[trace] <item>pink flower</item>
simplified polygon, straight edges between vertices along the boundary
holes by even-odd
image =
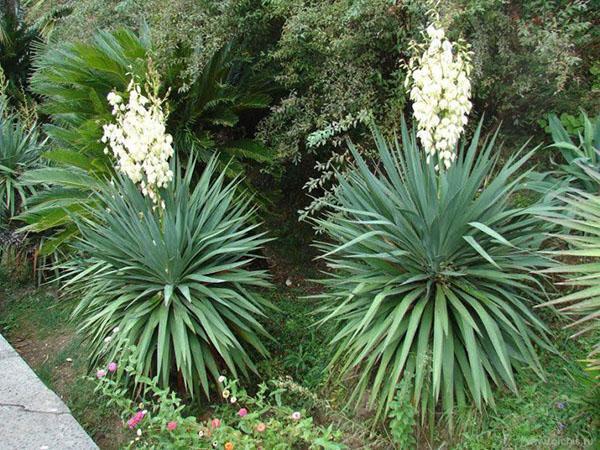
[[[261,433],[265,431],[266,427],[266,425],[265,424],[261,422],[256,427],[256,431],[260,432]]]
[[[96,373],[96,377],[99,379],[105,376],[106,376],[107,372],[105,370],[101,369],[99,369]]]
[[[238,415],[241,417],[247,416],[248,412],[246,408],[242,408],[238,411]]]
[[[118,367],[116,362],[110,362],[108,365],[108,370],[110,373],[114,373],[117,369],[117,367]]]
[[[167,425],[167,430],[172,431],[174,431],[177,427],[177,422],[173,421],[169,421]]]
[[[220,419],[216,418],[212,420],[211,423],[212,428],[218,428],[221,424],[221,423]]]
[[[291,418],[294,420],[299,420],[301,417],[301,413],[297,411],[296,411],[291,414]]]
[[[135,428],[138,424],[144,417],[146,413],[145,411],[138,411],[134,416],[127,421],[127,423],[130,429],[131,429]]]

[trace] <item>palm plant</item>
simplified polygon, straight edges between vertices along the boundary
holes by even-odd
[[[600,330],[600,195],[577,190],[562,197],[563,203],[562,207],[557,210],[544,212],[543,216],[551,222],[561,226],[568,232],[558,235],[570,248],[552,253],[559,257],[565,257],[572,260],[577,257],[578,263],[565,263],[557,267],[546,269],[545,273],[558,274],[564,274],[566,280],[561,284],[577,290],[539,306],[558,306],[560,310],[577,319],[567,327],[579,329],[572,336],[577,337],[583,334]],[[588,366],[591,371],[600,371],[600,341],[594,345],[588,359]],[[600,173],[587,168],[586,173],[596,184],[596,193],[600,185]]]
[[[557,167],[559,173],[572,182],[575,186],[583,189],[589,192],[597,192],[598,187],[597,183],[586,168],[591,168],[596,171],[600,170],[600,115],[591,121],[586,113],[582,111],[583,127],[583,132],[578,132],[577,139],[573,141],[572,137],[563,126],[559,118],[553,114],[549,116],[549,126],[554,143],[549,147],[558,149],[566,164],[559,164]]]
[[[10,97],[20,98],[24,95],[24,91],[28,84],[32,63],[33,56],[36,46],[43,42],[53,28],[54,24],[60,19],[70,14],[71,9],[67,7],[53,8],[33,23],[26,23],[25,18],[25,9],[31,6],[34,10],[36,5],[30,5],[31,1],[21,3],[14,1],[4,5],[5,10],[0,12],[0,66],[8,80]]]
[[[120,176],[115,177],[115,186],[108,185],[96,193],[100,205],[87,220],[82,215],[77,221],[81,231],[81,242],[78,247],[85,259],[68,264],[67,291],[82,298],[73,315],[90,344],[92,365],[108,354],[114,356],[125,343],[135,344],[141,356],[137,370],[147,375],[157,375],[162,385],[167,385],[173,372],[178,371],[192,396],[201,387],[209,395],[209,378],[217,379],[221,369],[226,368],[234,374],[247,375],[255,367],[248,351],[249,347],[264,356],[267,352],[260,339],[269,336],[257,319],[269,304],[254,289],[268,287],[265,272],[250,266],[261,245],[269,240],[256,231],[258,224],[249,222],[254,211],[249,199],[240,195],[237,189],[238,181],[226,182],[223,174],[215,176],[216,158],[209,162],[198,183],[193,183],[194,163],[190,162],[183,176],[179,170],[174,182],[161,193],[165,208],[158,207],[140,193],[134,184]]]
[[[543,223],[534,216],[541,206],[522,208],[510,206],[510,195],[521,188],[524,174],[516,175],[531,154],[512,157],[499,168],[495,135],[479,145],[480,125],[469,145],[461,144],[457,161],[449,170],[438,173],[426,160],[415,139],[402,122],[402,146],[396,141],[392,149],[377,130],[373,133],[382,166],[373,172],[352,144],[350,149],[356,160],[356,168],[345,176],[338,175],[339,186],[325,218],[314,219],[329,239],[317,244],[330,270],[323,282],[326,292],[315,297],[323,302],[321,323],[331,323],[336,329],[331,365],[340,365],[342,376],[353,374],[356,383],[349,400],[355,403],[362,402],[368,393],[369,405],[377,407],[377,416],[390,408],[399,380],[408,375],[414,380],[412,395],[424,418],[440,403],[450,422],[455,404],[464,405],[470,398],[479,409],[486,404],[493,405],[493,385],[504,385],[517,392],[513,370],[526,365],[543,378],[543,369],[536,355],[535,344],[549,348],[548,329],[531,311],[530,304],[542,303],[543,285],[530,271],[548,266],[548,260],[536,253],[543,241]]]
[[[184,66],[175,64],[166,73],[165,86],[182,86],[177,89],[173,89],[170,95],[170,105],[169,128],[172,132],[176,142],[180,143],[179,147],[189,150],[196,158],[206,162],[215,154],[215,149],[219,151],[222,168],[227,166],[233,176],[244,171],[243,161],[270,162],[275,158],[273,152],[256,140],[245,138],[234,128],[239,127],[240,117],[243,112],[267,108],[271,101],[268,84],[249,72],[246,67],[237,60],[233,51],[233,44],[229,43],[217,50],[211,57],[194,80],[187,80]],[[180,47],[177,60],[188,60],[192,50],[187,47]]]

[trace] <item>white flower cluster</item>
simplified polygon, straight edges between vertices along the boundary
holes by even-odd
[[[470,101],[471,85],[468,77],[471,69],[468,52],[446,38],[443,29],[431,24],[426,30],[429,43],[421,47],[422,53],[410,61],[408,82],[413,81],[409,96],[413,102],[413,112],[418,125],[418,136],[427,154],[427,162],[437,153],[439,162],[443,162],[447,169],[457,157],[454,151],[457,142],[464,129],[472,105]]]
[[[157,189],[165,186],[172,179],[173,174],[169,167],[169,158],[173,155],[172,136],[166,132],[165,123],[165,117],[159,99],[142,95],[140,86],[132,80],[128,88],[128,103],[124,102],[122,97],[114,92],[110,92],[107,97],[108,102],[113,108],[112,113],[117,123],[104,124],[102,142],[108,145],[104,150],[107,155],[110,149],[117,160],[117,169],[124,173],[135,183],[140,185],[143,194],[151,198],[153,202],[158,203]]]

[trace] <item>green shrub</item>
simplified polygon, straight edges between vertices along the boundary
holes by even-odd
[[[175,373],[179,373],[187,389],[193,396],[201,388],[209,395],[209,378],[216,379],[221,369],[225,368],[237,376],[246,376],[255,369],[252,356],[267,354],[261,341],[267,334],[258,320],[269,305],[254,289],[269,287],[264,271],[253,268],[251,264],[259,249],[267,240],[251,220],[254,210],[249,200],[237,192],[238,181],[226,183],[223,174],[215,176],[216,159],[212,159],[197,183],[193,182],[194,165],[190,162],[184,175],[178,173],[174,182],[161,193],[164,209],[153,204],[127,179],[117,175],[114,187],[108,186],[96,193],[99,205],[89,220],[80,217],[81,242],[77,247],[83,257],[67,265],[70,277],[66,285],[68,292],[82,298],[72,315],[90,344],[90,360],[93,365],[105,354],[114,355],[124,340],[136,345],[141,355],[136,371],[144,375],[156,374],[162,386],[167,386]]]
[[[416,422],[415,418],[416,412],[411,402],[411,381],[409,375],[401,380],[394,400],[390,403],[389,428],[395,443],[399,449],[408,449],[416,447],[415,432]]]
[[[441,403],[449,421],[455,404],[464,405],[470,398],[478,408],[493,404],[493,385],[504,385],[517,392],[513,371],[525,365],[543,377],[543,370],[536,355],[535,344],[549,348],[547,327],[530,311],[530,305],[543,302],[542,285],[532,271],[549,266],[548,260],[536,253],[544,239],[544,224],[534,216],[541,206],[514,208],[509,201],[511,194],[522,188],[524,173],[517,175],[531,154],[512,157],[499,166],[495,135],[479,145],[479,127],[470,144],[460,145],[457,162],[447,171],[438,173],[426,163],[424,153],[403,124],[401,145],[397,142],[390,148],[379,132],[374,132],[381,165],[375,172],[371,170],[351,144],[351,150],[358,166],[345,177],[337,176],[340,186],[325,218],[315,220],[328,239],[318,244],[331,273],[322,282],[327,292],[316,297],[323,302],[321,322],[336,327],[331,364],[336,366],[336,376],[354,375],[356,383],[349,400],[359,404],[367,394],[369,406],[377,405],[377,415],[388,409],[402,376],[412,376],[414,381],[413,399],[423,415]]]
[[[589,67],[597,57],[597,46],[600,41],[600,35],[595,31],[594,24],[599,18],[600,10],[590,2],[583,2],[533,0],[526,2],[507,2],[500,0],[454,0],[441,3],[442,16],[454,34],[461,34],[473,47],[473,94],[474,110],[491,115],[503,121],[506,130],[530,136],[533,125],[549,111],[575,111],[581,106],[588,109],[597,107],[597,97],[592,88],[593,78],[589,72]]]
[[[555,256],[567,258],[564,263],[557,267],[546,269],[545,273],[563,274],[566,278],[561,284],[575,290],[545,304],[547,306],[559,306],[561,311],[565,312],[576,319],[569,327],[578,328],[573,337],[589,332],[597,333],[600,328],[600,195],[581,191],[575,191],[562,196],[563,203],[562,207],[555,211],[547,212],[542,217],[564,228],[559,236],[570,248],[554,252]],[[600,341],[594,345],[587,362],[591,371],[600,371]],[[600,188],[600,173],[588,169],[585,173],[595,182],[595,188],[591,192],[598,192]]]
[[[410,39],[418,36],[419,28],[407,24],[412,20],[419,21],[418,8],[411,1],[406,5],[394,6],[387,0],[358,1],[348,0],[338,0],[327,2],[273,2],[270,13],[284,23],[276,46],[268,57],[281,69],[276,72],[276,79],[288,93],[262,122],[260,136],[285,159],[298,160],[317,149],[307,147],[306,141],[310,134],[318,130],[329,129],[331,125],[347,118],[357,119],[364,110],[372,111],[375,117],[388,128],[393,127],[407,103],[403,85],[405,74],[402,64]],[[368,137],[368,127],[360,126],[349,130],[356,135]]]

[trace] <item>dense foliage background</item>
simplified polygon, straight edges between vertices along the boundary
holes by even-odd
[[[256,124],[256,117],[246,122],[255,125],[254,131],[284,160],[298,160],[311,150],[306,148],[307,136],[349,116],[356,119],[362,110],[371,110],[380,125],[391,127],[398,124],[400,113],[406,109],[406,96],[403,84],[405,73],[403,65],[410,55],[408,42],[418,36],[426,20],[427,2],[384,0],[341,0],[321,1],[299,0],[173,0],[166,9],[156,0],[136,0],[78,1],[58,0],[51,4],[72,7],[73,12],[56,30],[55,39],[89,39],[92,28],[115,29],[123,25],[139,28],[144,21],[148,24],[158,63],[167,67],[180,62],[179,48],[190,46],[194,51],[182,58],[188,73],[193,77],[201,71],[215,51],[228,42],[236,42],[235,51],[255,72],[272,81],[277,92],[272,106]],[[461,36],[472,45],[474,53],[474,94],[476,115],[487,114],[487,124],[503,120],[505,132],[528,137],[543,132],[539,122],[550,112],[578,115],[578,109],[592,110],[598,104],[600,83],[599,32],[600,9],[594,2],[561,0],[548,1],[450,0],[438,5],[442,21],[454,38]]]

